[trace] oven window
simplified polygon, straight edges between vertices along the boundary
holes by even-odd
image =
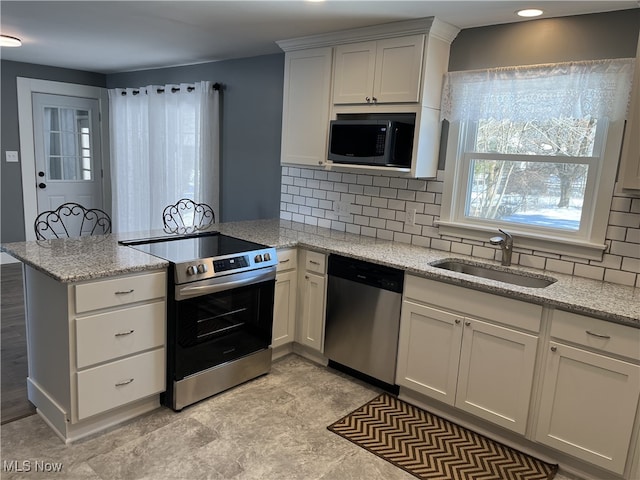
[[[215,342],[227,337],[233,337],[240,335],[257,338],[265,339],[268,345],[271,339],[272,315],[272,302],[268,301],[269,294],[273,292],[273,285],[267,283],[238,288],[213,294],[197,297],[177,302],[177,330],[178,342],[183,348],[209,342]]]

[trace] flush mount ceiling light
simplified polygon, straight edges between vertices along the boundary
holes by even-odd
[[[531,9],[523,9],[516,12],[518,16],[525,17],[534,17],[539,16],[543,14],[543,11],[539,9],[529,8]]]
[[[15,37],[10,36],[6,35],[0,35],[0,46],[3,47],[18,47],[22,45],[22,44],[21,40]]]

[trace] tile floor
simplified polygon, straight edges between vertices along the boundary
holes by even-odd
[[[194,479],[264,479],[381,480],[410,479],[414,477],[330,432],[325,427],[376,396],[380,392],[375,388],[292,354],[274,362],[271,373],[192,406],[179,413],[161,408],[128,423],[67,446],[35,415],[2,426],[1,436],[2,464],[1,479],[37,478],[98,480],[105,479]],[[36,461],[62,465],[62,472],[35,472]],[[8,461],[29,462],[32,472],[9,471]],[[556,480],[569,480],[565,476],[557,475]]]

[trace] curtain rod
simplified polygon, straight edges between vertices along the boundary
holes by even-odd
[[[212,85],[212,89],[216,91],[217,91],[221,90],[222,86],[221,84],[216,82]],[[180,87],[172,87],[171,89],[171,93],[175,93],[180,91]],[[194,90],[196,88],[193,86],[188,86],[186,91],[190,92]],[[162,93],[166,92],[164,88],[159,88],[155,91],[158,93]],[[136,95],[140,93],[140,90],[133,90],[131,94]],[[127,93],[128,92],[124,91],[120,94],[126,97]]]

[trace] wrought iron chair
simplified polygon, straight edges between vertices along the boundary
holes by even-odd
[[[190,199],[182,198],[176,204],[168,205],[163,211],[163,220],[165,233],[192,233],[200,230],[204,230],[215,223],[215,215],[213,209],[208,205],[204,203],[197,203]]]
[[[97,208],[89,209],[75,202],[69,202],[60,205],[57,209],[40,213],[36,218],[34,224],[35,235],[38,240],[44,240],[56,238],[73,237],[78,237],[86,235],[104,235],[111,232],[111,219],[107,213]]]

